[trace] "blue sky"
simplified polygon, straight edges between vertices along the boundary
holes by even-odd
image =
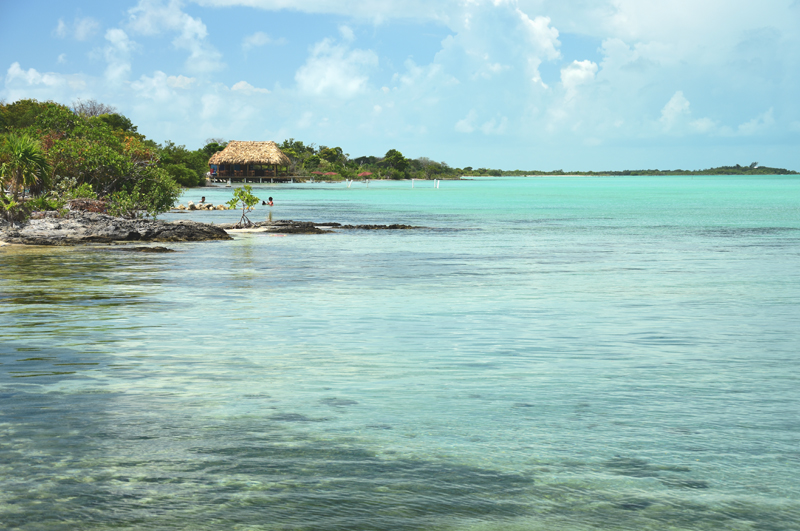
[[[26,97],[69,104],[80,97],[111,104],[137,124],[141,133],[161,143],[168,139],[195,149],[211,138],[281,141],[290,137],[319,145],[340,146],[353,156],[381,155],[394,147],[409,157],[425,156],[457,166],[571,170],[644,168],[691,169],[750,162],[800,169],[800,0],[365,0],[355,3],[327,0],[164,0],[96,1],[0,0],[0,68],[4,73],[0,95],[7,103]]]

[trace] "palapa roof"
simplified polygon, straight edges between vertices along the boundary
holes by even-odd
[[[282,152],[274,141],[230,141],[224,149],[214,154],[209,160],[209,164],[255,164],[288,165],[292,163],[287,155]]]

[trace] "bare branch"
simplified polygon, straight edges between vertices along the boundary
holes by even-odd
[[[86,118],[99,116],[103,114],[113,114],[117,111],[115,107],[104,104],[92,99],[85,101],[78,99],[72,102],[73,111],[77,114]]]

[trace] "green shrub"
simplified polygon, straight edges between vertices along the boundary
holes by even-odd
[[[111,215],[130,219],[149,216],[155,218],[158,214],[169,211],[181,194],[181,187],[170,176],[166,171],[161,168],[152,167],[145,170],[147,178],[139,181],[131,187],[110,194],[107,210]]]
[[[95,200],[98,198],[92,187],[89,183],[81,183],[83,184],[65,189],[61,195],[65,200],[76,199],[91,199]]]
[[[182,164],[163,164],[162,167],[176,182],[185,187],[194,187],[203,186],[205,183],[205,177],[198,175],[197,171]]]
[[[26,209],[32,212],[38,211],[42,212],[47,211],[56,211],[61,209],[64,207],[65,201],[62,199],[48,195],[42,195],[28,200],[25,205]]]

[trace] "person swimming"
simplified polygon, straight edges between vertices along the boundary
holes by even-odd
[[[273,200],[272,196],[271,198],[270,196],[268,199],[268,206],[272,206],[274,205]]]
[[[201,203],[205,203],[205,196],[202,196],[200,202]]]

